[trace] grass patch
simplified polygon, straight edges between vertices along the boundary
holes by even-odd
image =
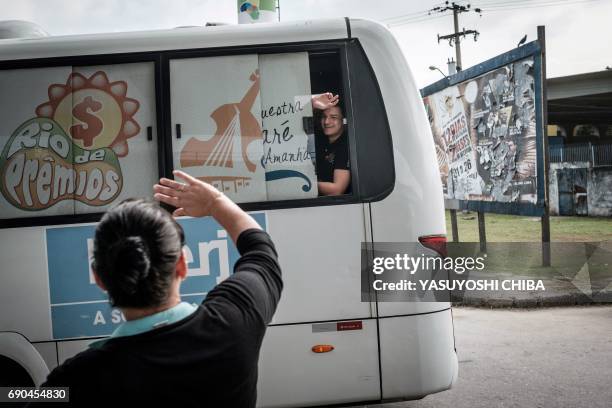
[[[541,222],[540,217],[529,217],[486,213],[485,220],[487,244],[487,273],[514,274],[539,278],[574,279],[587,263],[581,279],[590,282],[598,282],[605,287],[612,282],[612,218],[551,216],[551,267],[542,267]],[[457,212],[459,241],[464,243],[479,242],[477,212],[463,213]],[[452,242],[450,212],[446,211],[447,241]],[[473,247],[474,254],[478,253],[479,244],[464,244]],[[584,244],[586,242],[598,243],[596,245]]]
[[[550,218],[551,242],[595,242],[612,240],[612,218],[554,216]],[[531,217],[486,213],[485,218],[486,237],[488,242],[541,242],[541,223],[539,217]],[[459,242],[479,242],[477,212],[470,212],[466,214],[457,211]],[[446,211],[447,237],[450,242],[452,239],[452,234],[449,211]]]

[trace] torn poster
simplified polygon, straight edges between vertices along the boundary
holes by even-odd
[[[425,97],[424,102],[430,119],[443,186],[445,198],[457,200],[537,203],[536,169],[536,125],[534,67],[533,56],[507,65]]]

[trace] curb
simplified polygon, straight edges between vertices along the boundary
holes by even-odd
[[[464,306],[494,308],[533,308],[563,306],[570,306],[590,304],[612,304],[612,291],[607,291],[599,293],[594,297],[581,293],[575,293],[555,294],[548,296],[536,295],[532,297],[518,298],[514,296],[504,297],[494,297],[474,296],[470,294],[452,294],[451,298],[453,306]]]

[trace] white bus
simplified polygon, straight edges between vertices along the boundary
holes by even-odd
[[[394,37],[383,25],[353,18],[285,23],[185,28],[157,31],[86,35],[0,41],[0,378],[2,385],[39,385],[53,368],[86,347],[91,341],[109,335],[124,317],[111,307],[92,279],[89,263],[95,223],[108,207],[128,197],[151,197],[153,182],[179,168],[213,184],[250,211],[276,242],[285,281],[283,296],[261,349],[257,404],[268,407],[414,399],[452,387],[458,371],[450,303],[438,302],[393,302],[361,301],[360,250],[361,242],[421,242],[426,252],[445,236],[443,197],[430,127],[415,81]],[[316,187],[316,135],[320,130],[309,97],[324,91],[340,95],[349,147],[351,186],[345,195],[321,196]],[[198,303],[212,287],[229,275],[238,254],[225,233],[213,220],[184,218],[190,271],[182,289],[183,298]]]

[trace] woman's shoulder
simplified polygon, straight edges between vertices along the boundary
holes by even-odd
[[[107,351],[100,349],[89,348],[68,359],[60,365],[55,368],[48,376],[44,386],[67,386],[85,381],[90,381],[93,373],[97,373],[106,372],[103,369],[105,365],[112,364]]]

